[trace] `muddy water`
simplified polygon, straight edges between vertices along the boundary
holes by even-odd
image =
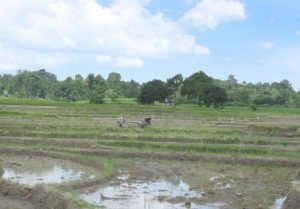
[[[65,166],[57,164],[52,165],[51,167],[44,170],[34,171],[26,170],[24,169],[20,166],[13,166],[9,164],[5,166],[4,167],[4,172],[2,176],[2,178],[21,184],[32,186],[43,183],[43,184],[56,183],[61,183],[80,179],[84,174],[84,172],[65,167]]]
[[[222,208],[223,203],[216,203],[204,205],[198,205],[193,203],[193,200],[196,200],[202,197],[201,192],[191,190],[189,185],[182,181],[175,183],[162,180],[145,182],[138,181],[134,183],[130,183],[122,182],[118,184],[100,188],[95,191],[91,192],[88,191],[79,195],[80,197],[90,203],[109,209],[184,209],[188,208],[199,209],[215,209]],[[123,177],[119,177],[119,179],[123,179]]]

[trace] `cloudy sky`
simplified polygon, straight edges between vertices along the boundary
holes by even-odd
[[[186,77],[197,71],[202,70],[211,76],[221,79],[226,79],[231,73],[241,82],[271,82],[286,79],[290,80],[296,90],[300,89],[300,0],[158,0],[0,0],[0,74],[8,73],[15,74],[18,69],[38,70],[43,68],[56,74],[60,80],[79,74],[85,77],[89,73],[100,74],[105,77],[111,72],[119,72],[125,80],[133,79],[140,82],[148,81],[156,78],[164,80],[176,74],[181,73]]]

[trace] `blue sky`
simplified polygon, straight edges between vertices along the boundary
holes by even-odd
[[[94,0],[0,0],[0,74],[9,73],[14,74],[20,69],[37,70],[43,68],[56,74],[60,80],[64,79],[68,76],[74,76],[79,73],[85,77],[89,73],[100,74],[105,77],[111,72],[119,72],[124,80],[133,79],[140,82],[148,81],[156,78],[164,80],[179,73],[186,77],[197,71],[202,70],[212,77],[220,79],[227,79],[228,75],[232,74],[241,82],[270,82],[288,79],[296,90],[300,90],[300,22],[300,0],[265,0],[261,1],[243,0]]]

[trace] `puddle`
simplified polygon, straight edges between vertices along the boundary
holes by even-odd
[[[124,181],[128,180],[130,176],[128,175],[130,174],[123,174],[125,175],[117,176],[117,179]]]
[[[287,197],[286,195],[285,197],[283,197],[276,199],[274,205],[270,208],[273,209],[282,209],[283,204]]]
[[[45,170],[39,171],[34,171],[25,170],[20,166],[8,166],[4,167],[4,172],[2,176],[5,179],[9,180],[13,182],[30,186],[35,186],[33,185],[44,183],[42,184],[57,183],[61,183],[80,179],[84,174],[84,172],[75,170],[70,168],[68,168],[58,164],[56,164],[51,167]]]
[[[198,205],[193,203],[192,200],[198,199],[202,197],[201,192],[194,191],[190,190],[190,186],[182,181],[175,183],[170,182],[162,180],[157,181],[143,182],[129,183],[123,182],[117,185],[109,186],[99,189],[93,192],[89,192],[78,194],[81,198],[88,202],[104,208],[111,209],[184,209],[188,208],[193,209],[217,209],[222,207],[225,205],[222,203],[215,203],[204,205]]]

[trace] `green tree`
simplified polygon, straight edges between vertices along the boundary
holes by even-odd
[[[9,74],[4,74],[4,75],[0,77],[0,94],[2,94],[6,93],[7,95],[11,95],[15,93],[14,85],[15,81],[15,77],[13,75]]]
[[[183,78],[182,74],[178,74],[169,79],[167,79],[167,85],[170,90],[174,96],[174,103],[176,103],[176,96],[177,96],[176,94],[183,82]]]
[[[300,108],[300,91],[296,92],[295,93],[293,96],[294,103],[296,107]]]
[[[149,82],[148,82],[143,85],[142,85],[139,98],[138,97],[138,101],[142,104],[154,104],[155,101],[158,101],[163,102],[167,97],[169,92],[167,87],[163,81],[159,80],[153,80]]]
[[[183,85],[181,89],[181,95],[184,96],[188,96],[189,99],[194,98],[198,100],[198,103],[200,107],[202,103],[205,99],[205,94],[204,90],[205,90],[207,86],[211,86],[213,81],[213,79],[205,74],[203,71],[199,71],[199,72],[193,74],[189,77],[187,78],[183,81]]]
[[[100,104],[104,103],[105,93],[107,89],[105,86],[97,86],[96,88],[91,91],[90,90],[89,97],[89,103]]]
[[[122,95],[124,95],[124,91],[125,91],[122,87],[121,75],[119,73],[111,72],[108,76],[107,80],[106,81],[109,89],[111,89],[110,93],[113,93],[108,95],[110,95],[115,99],[121,96]]]
[[[139,83],[134,81],[135,80],[132,80],[128,82],[122,82],[121,89],[123,89],[123,96],[127,98],[136,98],[138,97],[140,88],[140,84]]]
[[[119,96],[118,92],[117,92],[114,90],[109,88],[106,92],[105,95],[105,96],[109,98],[113,101],[115,101]]]
[[[109,87],[115,87],[119,85],[120,85],[121,81],[121,75],[118,73],[112,72],[108,75],[107,82],[107,83]]]
[[[206,85],[204,88],[204,97],[203,101],[208,108],[209,106],[213,105],[215,109],[216,108],[224,107],[224,102],[228,101],[227,100],[227,96],[224,88],[219,87],[212,84],[210,85]]]
[[[94,74],[89,74],[86,79],[86,83],[88,88],[88,98],[90,103],[93,103],[100,104],[104,102],[105,94],[108,88],[105,79],[100,75],[94,76]]]
[[[25,70],[23,71],[19,70],[14,80],[15,80],[14,85],[15,94],[21,97],[37,97],[44,98],[48,97],[51,92],[53,92],[53,85],[54,87],[57,81],[56,76],[47,72],[43,69],[42,70],[36,71],[29,71]]]
[[[76,101],[78,100],[80,96],[78,95],[76,91],[75,84],[74,80],[70,77],[69,77],[62,81],[58,82],[58,83],[55,90],[55,96],[56,100],[67,101]]]

